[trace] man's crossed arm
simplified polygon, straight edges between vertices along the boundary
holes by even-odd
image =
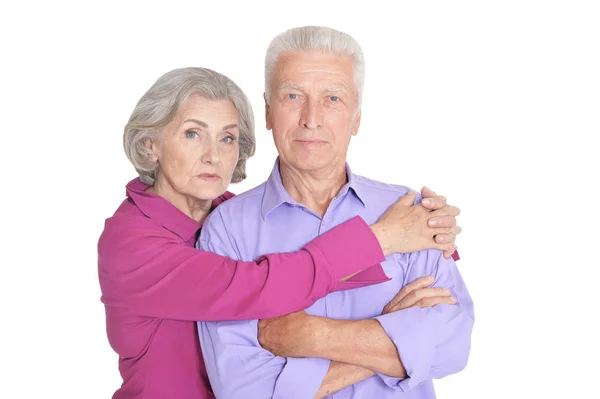
[[[304,311],[273,319],[260,320],[258,324],[258,338],[261,346],[277,356],[298,358],[307,357],[323,358],[332,360],[325,378],[321,384],[315,398],[323,398],[346,387],[357,383],[378,373],[397,378],[407,378],[406,371],[398,354],[398,350],[379,322],[374,319],[354,321],[331,319],[307,315]],[[457,302],[448,289],[436,287],[429,287],[434,281],[434,277],[426,276],[418,279],[404,287],[383,310],[382,314],[387,314],[415,306],[423,308],[443,304],[452,305]]]
[[[424,280],[417,280],[424,275],[407,275],[407,281],[415,280],[414,285],[406,285],[390,303],[385,306],[381,315],[367,320],[335,320],[305,315],[298,313],[270,320],[234,322],[199,323],[201,344],[210,380],[216,395],[220,398],[252,397],[257,398],[323,397],[374,375],[390,388],[407,391],[432,378],[440,378],[459,371],[466,365],[470,349],[470,337],[474,319],[472,301],[453,261],[442,257],[439,251],[428,250],[410,255],[427,257],[428,266],[424,272],[433,275],[435,281],[430,290],[414,289],[428,287]],[[456,298],[456,303],[452,304],[452,298]]]

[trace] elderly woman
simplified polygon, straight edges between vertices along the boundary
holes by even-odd
[[[455,234],[461,230],[455,226],[456,208],[445,205],[443,197],[431,196],[431,207],[411,206],[414,196],[391,206],[375,225],[369,226],[359,218],[354,218],[324,234],[295,253],[266,255],[254,262],[236,261],[194,248],[203,221],[215,206],[233,196],[226,190],[230,182],[239,182],[245,178],[245,166],[255,147],[253,113],[247,98],[236,84],[221,74],[202,68],[185,68],[171,71],[160,78],[138,102],[124,131],[124,150],[140,176],[126,186],[127,197],[106,224],[99,241],[99,276],[106,312],[108,338],[112,347],[119,354],[119,369],[124,382],[112,398],[213,398],[199,348],[195,321],[234,320],[270,318],[305,309],[330,292],[373,284],[387,280],[379,264],[387,253],[433,248],[453,252]],[[439,226],[431,229],[427,223],[436,218]]]

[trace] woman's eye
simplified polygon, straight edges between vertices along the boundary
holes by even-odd
[[[236,139],[230,136],[227,136],[222,139],[222,140],[224,143],[229,144],[233,143],[235,140]]]
[[[196,132],[192,131],[186,131],[186,137],[192,139],[196,138],[197,136],[198,138],[198,134]]]

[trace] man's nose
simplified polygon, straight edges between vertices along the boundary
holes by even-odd
[[[302,112],[300,123],[302,127],[309,129],[315,129],[319,128],[323,126],[323,122],[324,112],[322,104],[318,101],[309,99],[304,106]]]

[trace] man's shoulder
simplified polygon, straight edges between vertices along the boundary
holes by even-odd
[[[411,188],[403,185],[387,183],[375,180],[359,175],[353,174],[354,184],[359,193],[360,196],[374,197],[378,199],[389,198],[392,202],[407,194],[411,191]],[[419,202],[420,196],[418,193],[417,199]]]
[[[215,211],[222,213],[228,213],[237,211],[244,208],[248,206],[256,205],[260,205],[265,191],[265,187],[266,183],[259,184],[260,185],[240,194],[234,196],[222,203],[217,207]]]
[[[207,250],[238,259],[242,259],[243,251],[242,252],[243,239],[248,231],[255,231],[257,220],[260,219],[260,211],[265,188],[264,183],[254,188],[233,197],[222,203],[209,214],[203,224],[197,244],[197,248]]]
[[[202,236],[206,236],[205,232],[209,230],[222,229],[230,230],[227,227],[243,224],[245,219],[254,213],[259,212],[264,194],[265,188],[265,183],[260,185],[243,193],[234,196],[226,201],[221,203],[206,219],[202,230]]]

